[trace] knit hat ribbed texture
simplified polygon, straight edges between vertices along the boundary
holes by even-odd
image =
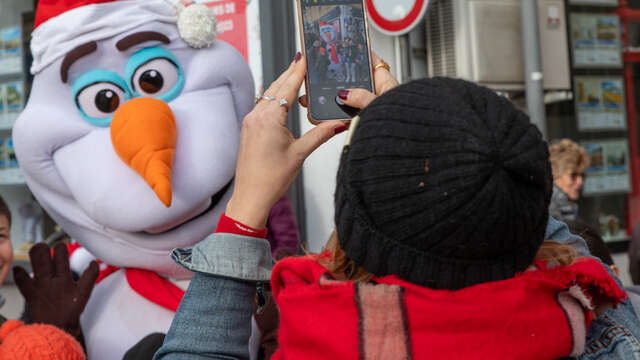
[[[21,322],[16,320],[9,320],[3,324],[0,330],[1,345],[0,346],[0,359],[5,360],[87,360],[82,347],[72,336],[53,326],[45,324],[39,324],[25,325]]]
[[[361,118],[350,145],[343,152],[337,179],[335,217],[339,241],[348,257],[376,276],[395,275],[407,281],[432,288],[454,290],[481,283],[509,278],[529,267],[544,239],[552,187],[552,180],[548,149],[539,132],[526,115],[510,102],[493,91],[463,80],[435,78],[416,81],[397,87],[377,99],[360,113]]]

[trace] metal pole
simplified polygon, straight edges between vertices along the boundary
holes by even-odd
[[[396,77],[399,82],[403,84],[403,78],[404,68],[403,70],[404,57],[402,51],[401,41],[399,36],[394,36],[394,47],[395,63],[395,67]]]
[[[409,52],[410,60],[410,75],[412,80],[421,79],[427,77],[428,73],[427,67],[426,38],[426,27],[425,22],[423,19],[418,26],[408,34],[410,46]]]
[[[542,62],[539,29],[538,1],[530,0],[521,0],[521,15],[523,42],[525,63],[525,78],[527,107],[533,123],[537,125],[545,140],[547,137],[546,120],[543,83]]]
[[[411,80],[411,60],[409,36],[408,34],[403,34],[405,35],[394,36],[394,44],[395,60],[396,68],[395,68],[397,80],[401,83],[407,82]]]
[[[402,66],[402,82],[408,82],[412,80],[411,65],[411,48],[409,35],[408,33],[399,37],[400,42],[400,46]]]

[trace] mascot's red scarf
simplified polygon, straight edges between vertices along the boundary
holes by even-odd
[[[130,287],[141,296],[151,302],[174,312],[176,312],[185,291],[181,289],[166,279],[161,277],[153,272],[146,270],[131,268],[125,268],[125,276]],[[101,260],[97,260],[101,269],[96,285],[112,274],[121,269],[115,266],[104,264]],[[70,258],[75,251],[82,247],[76,243],[71,243],[67,245]]]
[[[358,283],[333,280],[327,270],[310,257],[285,259],[276,265],[272,277],[274,297],[280,309],[279,349],[273,359],[378,359],[383,353],[385,359],[554,359],[583,353],[587,328],[592,318],[591,300],[597,304],[616,304],[626,296],[600,263],[592,259],[583,259],[570,266],[543,270],[533,269],[510,279],[482,284],[456,291],[434,290],[410,284],[393,276],[374,279],[373,283]],[[544,263],[536,263],[538,269],[546,269]]]
[[[132,268],[126,268],[125,271],[127,282],[132,289],[141,296],[151,302],[176,313],[185,291],[181,289],[166,279],[151,271],[147,270]],[[267,229],[257,230],[242,224],[222,214],[220,218],[215,232],[229,233],[243,236],[247,236],[265,239],[267,236]],[[96,283],[99,283],[110,275],[121,269],[112,265],[104,264],[101,260],[97,260],[101,267],[100,273]],[[70,258],[81,246],[78,243],[71,243],[67,245]]]

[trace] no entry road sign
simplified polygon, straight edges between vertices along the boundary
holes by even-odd
[[[427,9],[430,0],[365,0],[369,16],[375,27],[382,32],[389,35],[402,35],[412,30],[422,19]]]

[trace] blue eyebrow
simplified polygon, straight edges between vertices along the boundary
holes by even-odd
[[[79,77],[74,83],[72,87],[72,93],[74,101],[83,118],[93,125],[101,127],[106,127],[110,125],[112,117],[101,119],[92,118],[84,112],[78,103],[77,96],[82,90],[94,84],[101,83],[109,83],[121,88],[121,89],[125,95],[125,101],[128,101],[131,97],[125,80],[116,73],[112,71],[101,69],[97,69],[86,73]]]
[[[169,60],[176,66],[178,73],[178,81],[173,89],[157,98],[159,99],[168,102],[178,96],[183,89],[185,80],[183,71],[176,57],[167,49],[160,47],[149,47],[140,50],[132,55],[132,56],[125,68],[125,78],[129,79],[133,82],[133,77],[136,71],[139,67],[152,60],[163,58]],[[135,90],[133,83],[129,84],[133,96],[141,96]]]
[[[86,73],[79,77],[74,83],[72,87],[72,93],[75,98],[80,91],[90,85],[97,83],[105,82],[112,83],[117,86],[121,88],[126,94],[127,90],[127,84],[119,75],[112,71],[101,69],[97,69]]]

